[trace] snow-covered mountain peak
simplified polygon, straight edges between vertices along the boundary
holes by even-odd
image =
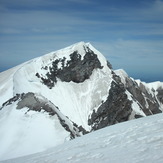
[[[80,42],[80,43],[75,44],[65,48],[48,54],[36,60],[34,64],[37,65],[37,71],[36,76],[41,79],[42,83],[43,83],[50,88],[50,89],[54,87],[55,83],[59,80],[66,82],[70,82],[71,81],[76,83],[80,83],[86,81],[84,80],[89,79],[92,74],[94,70],[100,69],[105,73],[111,73],[111,66],[109,62],[104,58],[104,56],[89,43]]]
[[[159,91],[153,91],[148,85],[130,78],[124,70],[113,70],[111,65],[102,54],[89,43],[80,42],[70,46],[47,54],[24,63],[14,68],[0,74],[0,134],[2,137],[0,140],[0,145],[3,151],[0,151],[0,157],[9,158],[36,152],[41,151],[47,145],[46,149],[52,146],[54,146],[76,137],[104,127],[132,119],[154,114],[162,112],[163,96],[162,87],[160,87]],[[44,133],[44,130],[49,134],[40,140],[46,143],[35,140],[39,136],[32,131],[39,128],[40,134]],[[39,142],[41,148],[33,149],[32,146],[33,142]],[[7,130],[11,125],[13,129],[8,134],[12,136],[7,137],[8,133]],[[45,125],[42,128],[42,124],[50,125],[50,127],[45,130]],[[28,147],[28,150],[20,148],[23,146],[24,148]],[[33,135],[27,132],[33,132]],[[10,147],[15,150],[10,150]]]
[[[57,58],[55,59],[60,58],[66,57],[66,59],[70,59],[69,55],[75,51],[78,51],[80,54],[81,55],[83,56],[85,53],[84,47],[87,47],[87,43],[83,42],[80,42],[76,43],[67,47],[60,49],[56,51],[54,51],[44,55],[45,56],[42,56],[40,57],[46,60]]]
[[[40,59],[41,60],[43,64],[49,65],[50,63],[56,59],[64,59],[65,62],[69,61],[72,58],[69,56],[75,52],[79,55],[80,55],[82,61],[83,60],[86,53],[90,53],[91,54],[90,52],[92,52],[97,55],[97,57],[101,64],[106,70],[107,68],[107,61],[105,57],[96,49],[89,43],[81,42],[77,42],[79,43],[76,43],[72,45],[62,49],[55,51],[52,52],[40,57],[39,60],[40,63]],[[60,66],[61,68],[61,63]]]

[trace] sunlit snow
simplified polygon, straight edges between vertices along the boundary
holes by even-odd
[[[163,157],[162,153],[163,149],[163,113],[151,116],[118,124],[104,128],[94,132],[71,141],[65,143],[56,147],[40,153],[19,158],[5,161],[1,161],[1,163],[61,163],[100,163],[98,162],[107,163],[109,162],[114,163],[118,163],[122,162],[129,163],[163,163]]]

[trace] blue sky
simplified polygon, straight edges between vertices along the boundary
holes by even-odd
[[[19,64],[23,62],[61,48],[68,46],[74,43],[82,41],[89,42],[96,48],[105,55],[105,56],[111,63],[114,69],[122,68],[132,77],[141,79],[145,81],[152,81],[159,80],[163,81],[163,0],[0,0],[0,72]]]

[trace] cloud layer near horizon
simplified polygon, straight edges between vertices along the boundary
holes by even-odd
[[[163,68],[163,18],[163,0],[140,0],[136,1],[128,0],[100,0],[102,1],[93,0],[63,0],[57,1],[49,0],[43,1],[45,0],[0,0],[0,51],[1,49],[0,72],[30,59],[64,47],[80,41],[91,42],[97,49],[101,51],[112,64],[115,69],[119,68],[123,68],[132,76],[137,78],[146,75],[155,75],[159,77],[158,80],[163,80],[162,70]]]

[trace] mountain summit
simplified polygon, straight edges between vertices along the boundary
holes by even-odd
[[[130,78],[124,70],[113,70],[111,64],[106,60],[104,56],[89,43],[80,42],[62,49],[31,60],[4,72],[0,73],[0,132],[1,137],[0,142],[0,158],[7,159],[42,151],[49,148],[63,143],[63,142],[88,133],[105,127],[111,125],[137,118],[163,112],[163,83],[160,82],[150,83],[149,84]]]

